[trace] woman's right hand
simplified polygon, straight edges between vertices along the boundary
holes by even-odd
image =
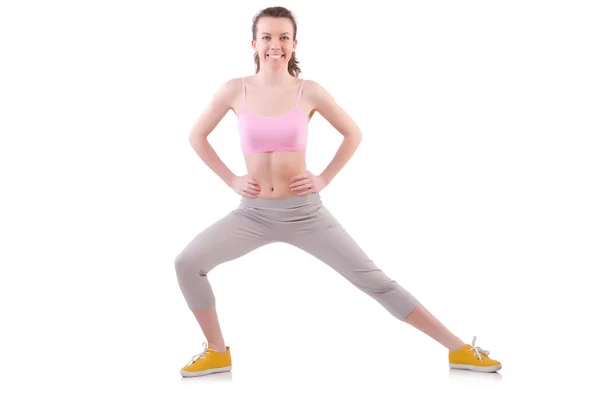
[[[261,190],[259,183],[254,179],[246,175],[242,176],[235,176],[230,186],[236,193],[242,196],[250,198],[257,198]]]

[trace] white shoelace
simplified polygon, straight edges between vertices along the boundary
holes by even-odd
[[[208,358],[205,356],[210,353],[209,351],[207,342],[203,342],[203,350],[199,353],[193,356],[190,360],[186,366],[192,364],[199,359],[204,359]]]
[[[474,351],[474,355],[476,355],[479,359],[479,360],[483,362],[481,355],[489,356],[490,352],[481,348],[477,346],[476,345],[476,336],[474,336],[472,342],[470,351]]]

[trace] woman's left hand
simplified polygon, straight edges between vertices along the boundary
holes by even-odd
[[[294,192],[299,192],[295,195],[300,196],[308,194],[320,192],[322,190],[327,186],[326,180],[321,176],[317,176],[306,170],[305,173],[295,176],[291,179],[290,190]]]

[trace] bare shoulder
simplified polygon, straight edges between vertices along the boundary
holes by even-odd
[[[331,93],[319,83],[313,80],[306,79],[304,83],[304,89],[306,98],[311,101],[314,111],[318,112],[325,119],[344,136],[361,136],[361,131],[351,117],[337,102]]]
[[[234,102],[241,91],[241,78],[232,78],[220,83],[213,93],[208,103],[195,123],[190,134],[190,139],[195,140],[207,137],[228,112],[232,109]]]
[[[242,77],[235,77],[227,80],[222,83],[218,88],[214,94],[214,98],[217,102],[231,106],[236,98],[242,91]]]
[[[303,84],[303,89],[305,97],[311,101],[314,105],[317,112],[324,106],[335,101],[331,94],[320,84],[314,80],[306,79]]]

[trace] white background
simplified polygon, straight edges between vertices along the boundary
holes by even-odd
[[[294,396],[369,393],[384,395],[515,395],[596,387],[598,276],[593,276],[600,264],[599,157],[600,61],[598,45],[600,15],[590,1],[518,1],[372,1],[352,6],[348,2],[312,1],[257,2],[7,1],[0,8],[0,47],[1,305],[0,394],[15,396],[55,391],[63,395],[229,395]],[[358,123],[365,138],[351,161],[321,194],[325,205],[385,272],[414,294],[459,337],[469,344],[472,337],[505,367],[496,375],[448,370],[446,350],[424,334],[400,322],[326,266],[296,248],[275,243],[217,268],[210,274],[226,343],[232,347],[233,373],[183,380],[178,372],[205,340],[176,283],[173,259],[196,234],[233,209],[241,199],[202,163],[187,141],[191,127],[219,85],[231,78],[254,74],[251,28],[253,14],[270,5],[288,6],[297,17],[300,77],[318,81]],[[307,159],[311,172],[321,173],[336,152],[342,137],[317,114],[311,121]],[[246,173],[232,111],[209,137],[218,154],[237,175]]]

